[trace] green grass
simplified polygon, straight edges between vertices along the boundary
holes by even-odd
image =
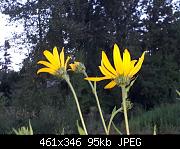
[[[151,111],[144,112],[142,111],[135,115],[136,116],[131,116],[131,118],[129,121],[130,126],[131,134],[153,134],[153,129],[156,124],[157,130],[157,134],[180,134],[180,102],[176,102],[178,103],[168,104],[164,104],[151,110]]]

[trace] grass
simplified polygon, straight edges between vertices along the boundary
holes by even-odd
[[[169,104],[164,104],[149,111],[145,112],[142,111],[135,115],[136,116],[131,116],[131,118],[129,122],[130,124],[131,134],[153,134],[153,131],[155,124],[157,129],[157,134],[180,134],[180,102],[175,102],[177,103]]]

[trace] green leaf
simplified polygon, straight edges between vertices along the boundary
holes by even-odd
[[[126,109],[128,110],[132,109],[133,105],[134,104],[130,101],[131,100],[127,98],[126,101]],[[120,111],[123,112],[124,111],[123,108],[123,103],[121,103],[121,106]]]
[[[180,97],[180,91],[176,90],[176,92]]]
[[[127,85],[126,90],[128,93],[130,89],[136,80],[138,76],[136,78],[132,80],[128,86]]]
[[[121,112],[121,108],[120,108],[116,110],[116,105],[113,110],[109,121],[108,128],[108,133],[109,135],[111,125],[114,117],[118,114],[117,113]]]
[[[154,135],[158,134],[155,132],[157,132],[156,125],[154,125],[154,129],[153,134]]]
[[[16,135],[33,135],[33,130],[29,119],[29,128],[24,126],[20,128],[17,130],[13,128],[13,132],[14,131]]]
[[[112,112],[112,114],[116,112],[116,106],[115,106]]]
[[[82,135],[86,135],[86,134],[82,127],[79,126],[79,123],[77,119],[77,125],[79,134]]]
[[[29,131],[30,135],[33,135],[33,130],[29,119]]]
[[[12,128],[15,134],[18,135],[19,135],[19,133],[16,129]]]
[[[114,128],[118,134],[122,135],[121,131],[115,126],[114,122],[112,122],[112,124]]]

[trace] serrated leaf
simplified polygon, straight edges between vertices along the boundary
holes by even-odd
[[[132,109],[133,105],[133,103],[128,99],[126,99],[126,109],[128,110]],[[123,109],[123,103],[121,103],[120,113],[121,112],[125,111]]]

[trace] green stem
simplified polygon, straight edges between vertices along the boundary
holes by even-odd
[[[123,106],[123,110],[125,122],[126,130],[127,135],[129,135],[130,134],[129,129],[128,119],[127,112],[126,101],[127,97],[127,93],[125,87],[126,86],[121,86],[122,92],[122,96]]]
[[[104,118],[102,112],[99,100],[97,94],[96,90],[92,83],[91,83],[92,82],[88,80],[89,85],[90,84],[91,88],[96,100],[98,108],[102,122],[106,135],[109,135],[109,133],[106,126]],[[84,71],[83,74],[86,76],[84,77],[88,77],[87,73]]]
[[[81,110],[78,99],[76,95],[75,91],[69,79],[65,79],[71,90],[73,94],[74,98],[75,99],[78,110],[80,117],[82,125],[86,135],[88,135],[86,127],[84,121]]]

